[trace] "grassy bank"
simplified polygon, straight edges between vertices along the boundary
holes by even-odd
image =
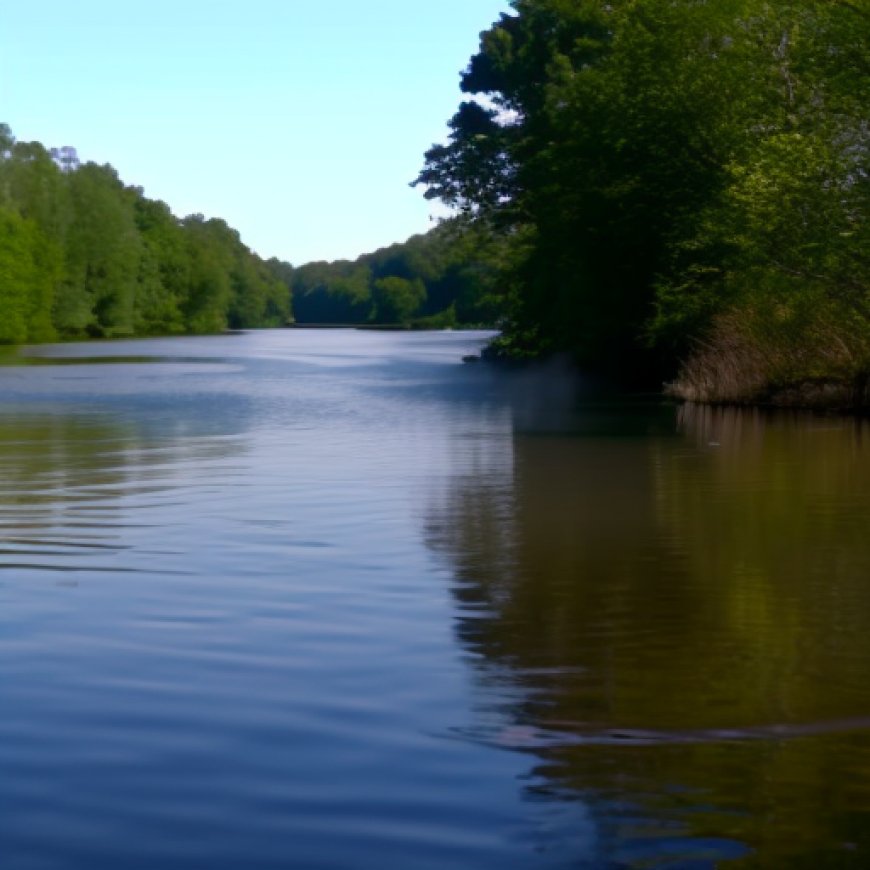
[[[718,318],[705,340],[699,342],[682,366],[676,379],[665,388],[669,395],[693,402],[749,404],[866,412],[870,409],[870,334],[863,319],[845,316],[844,312],[822,307],[800,316],[782,310],[764,311],[753,309],[731,312]]]

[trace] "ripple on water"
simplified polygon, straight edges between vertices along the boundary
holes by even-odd
[[[865,675],[870,656],[870,461],[865,430],[841,420],[815,426],[774,416],[680,411],[659,403],[573,402],[570,390],[536,388],[532,376],[457,364],[484,336],[275,331],[248,335],[41,350],[46,364],[0,371],[0,806],[0,850],[13,870],[152,868],[538,867],[841,866],[870,849],[870,696]],[[61,373],[51,355],[79,357]],[[98,366],[83,357],[113,355]]]

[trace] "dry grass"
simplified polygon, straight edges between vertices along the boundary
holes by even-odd
[[[708,337],[698,342],[695,350],[682,366],[677,379],[666,387],[668,394],[693,402],[752,404],[757,403],[787,406],[862,409],[870,408],[870,328],[845,328],[833,318],[820,315],[798,326],[784,319],[763,318],[751,311],[733,311],[719,317]]]

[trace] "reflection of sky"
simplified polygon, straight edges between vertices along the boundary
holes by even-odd
[[[733,411],[695,411],[640,399],[615,401],[550,369],[508,371],[460,361],[484,335],[292,330],[199,339],[96,343],[33,349],[42,362],[0,369],[0,676],[5,714],[0,723],[1,801],[16,811],[0,821],[0,844],[32,858],[72,846],[63,836],[42,844],[34,820],[53,814],[124,865],[141,832],[136,806],[176,833],[156,844],[152,867],[189,847],[218,870],[234,869],[245,850],[266,862],[288,848],[311,858],[327,849],[337,867],[362,850],[384,866],[411,866],[422,849],[437,866],[513,867],[693,862],[703,868],[752,846],[778,858],[792,853],[765,840],[764,821],[776,810],[779,839],[795,850],[826,847],[848,814],[864,823],[870,766],[866,742],[843,721],[866,715],[868,520],[867,426]],[[100,830],[60,795],[81,793],[100,814]],[[831,797],[821,810],[812,801],[825,788]]]
[[[509,458],[510,411],[485,369],[458,362],[482,342],[482,336],[283,331],[203,340],[120,342],[40,349],[39,353],[114,357],[105,364],[17,367],[0,370],[0,470],[7,470],[0,492],[0,678],[5,712],[0,721],[0,803],[11,809],[0,818],[3,857],[21,866],[69,862],[87,868],[173,866],[173,860],[215,868],[298,866],[355,866],[361,854],[375,866],[509,868],[561,866],[592,848],[592,834],[578,809],[558,842],[548,831],[554,815],[530,810],[516,786],[528,759],[458,737],[457,727],[473,721],[478,688],[456,643],[448,571],[419,540],[428,498],[458,461],[500,481]],[[116,362],[152,354],[160,363]],[[40,833],[43,819],[54,819],[51,838]],[[450,403],[450,382],[463,399]]]
[[[222,337],[141,340],[42,346],[24,350],[22,356],[40,364],[0,367],[0,391],[7,411],[14,405],[116,414],[162,434],[195,431],[230,434],[257,427],[322,428],[327,435],[354,426],[361,431],[384,424],[400,429],[402,421],[394,412],[395,395],[402,392],[418,404],[464,392],[469,402],[481,399],[480,377],[468,369],[462,378],[444,378],[443,366],[458,366],[461,355],[478,349],[487,333],[467,333],[444,337],[354,330],[296,330],[291,333],[267,331]]]
[[[844,721],[867,715],[869,485],[866,425],[730,411],[696,411],[644,400],[614,400],[551,369],[507,371],[459,360],[478,349],[485,335],[292,330],[215,337],[39,347],[40,365],[0,368],[0,679],[5,691],[0,723],[0,801],[16,810],[0,820],[0,844],[33,861],[73,847],[61,832],[77,830],[124,867],[143,830],[136,806],[173,834],[156,843],[150,867],[187,848],[217,870],[240,867],[239,855],[329,854],[337,867],[362,851],[384,866],[411,866],[422,850],[435,868],[470,861],[475,868],[601,864],[710,866],[750,845],[777,858],[831,845],[832,830],[869,817],[867,741]],[[50,844],[38,836],[37,820],[53,815],[66,825]],[[101,827],[94,828],[80,806],[97,808]],[[86,796],[74,807],[61,795]]]

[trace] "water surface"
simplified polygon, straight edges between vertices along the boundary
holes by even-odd
[[[101,870],[111,868],[552,868],[863,867],[870,857],[870,427],[847,419],[681,408],[655,400],[607,400],[556,372],[503,372],[459,362],[486,340],[483,334],[294,330],[219,337],[49,346],[29,350],[41,363],[0,368],[0,853],[4,869]]]

